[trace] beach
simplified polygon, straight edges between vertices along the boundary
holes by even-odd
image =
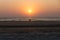
[[[60,26],[60,21],[0,21],[0,26],[3,27],[56,27]]]

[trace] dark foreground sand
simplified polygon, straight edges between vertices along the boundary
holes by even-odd
[[[0,32],[15,32],[24,31],[25,32],[26,31],[31,32],[36,31],[37,33],[38,29],[40,31],[41,30],[46,31],[44,30],[49,31],[49,30],[52,31],[56,31],[54,30],[58,31],[59,30],[60,32],[60,21],[0,21]]]
[[[45,27],[35,28],[30,28],[32,27],[28,28],[0,28],[0,40],[60,40],[60,27],[47,27],[49,28]]]
[[[6,26],[13,27],[56,27],[60,26],[60,21],[29,21],[31,22],[27,21],[0,21],[0,26],[5,27],[3,26],[8,27]]]
[[[23,21],[25,22],[15,21],[9,21],[11,22],[7,21],[3,21],[5,22],[1,21],[0,24],[0,40],[60,40],[60,27],[57,26],[60,26],[60,21],[39,21],[31,22]]]

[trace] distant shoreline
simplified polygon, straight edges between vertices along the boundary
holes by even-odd
[[[32,21],[42,21],[40,20],[47,21],[60,21],[60,17],[54,18],[56,17],[48,17],[50,18],[46,17],[48,18],[42,17],[38,17],[40,18],[31,18]],[[28,21],[29,20],[28,16],[27,18],[23,17],[21,18],[17,17],[15,18],[0,18],[0,21]]]

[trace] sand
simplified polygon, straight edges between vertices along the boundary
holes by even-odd
[[[27,21],[0,21],[0,27],[59,27],[60,25],[60,21],[29,21],[31,22]]]

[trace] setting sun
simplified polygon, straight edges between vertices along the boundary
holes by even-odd
[[[30,10],[28,10],[29,13],[33,13],[32,12],[31,8]]]
[[[43,4],[40,5],[40,4],[33,2],[35,3],[30,2],[32,3],[28,2],[23,2],[25,3],[22,3],[21,7],[20,5],[18,9],[20,9],[17,11],[20,11],[18,12],[24,16],[33,16],[31,17],[38,15],[39,14],[40,15],[43,10],[44,12],[43,8],[44,8]]]

